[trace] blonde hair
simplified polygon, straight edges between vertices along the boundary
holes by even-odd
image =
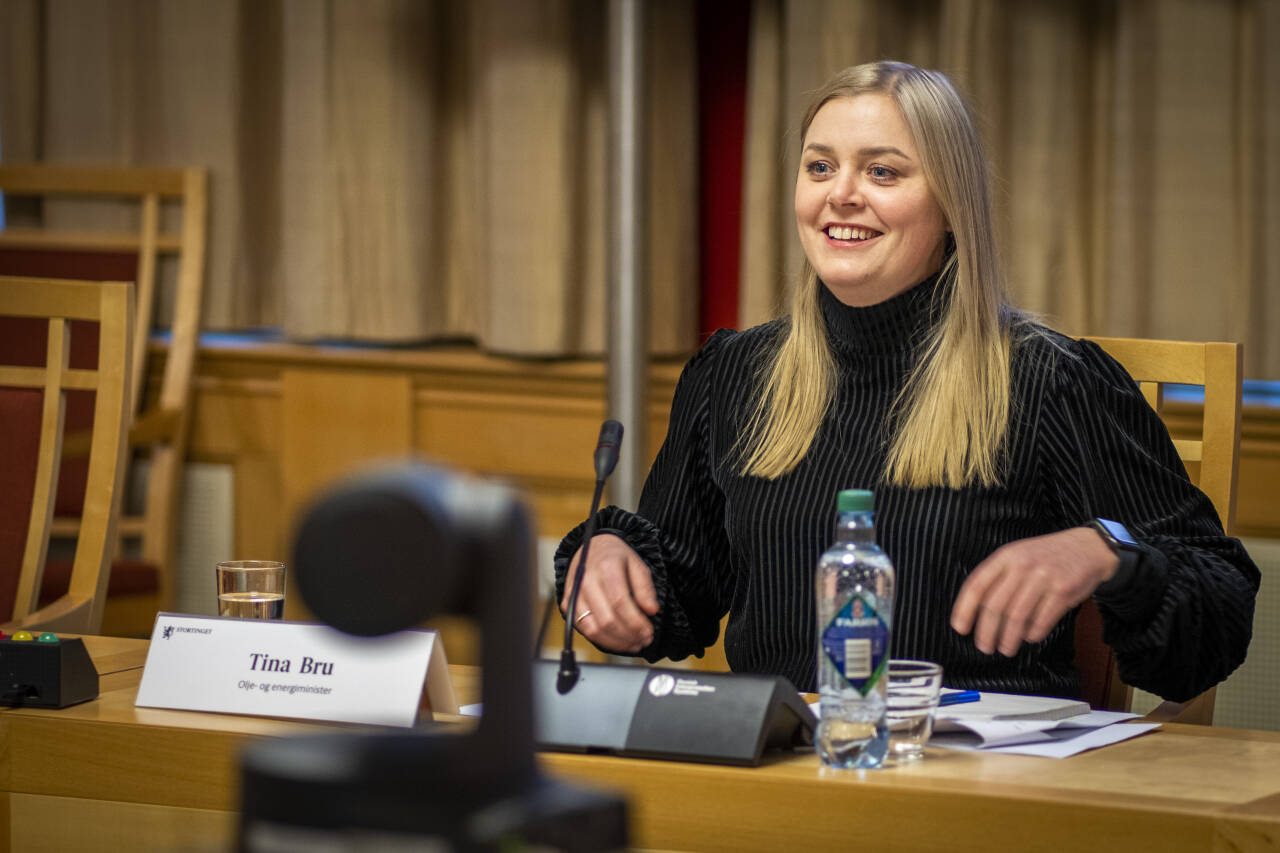
[[[922,172],[952,232],[955,250],[947,253],[940,274],[941,318],[919,349],[917,361],[893,407],[889,423],[893,432],[884,474],[885,482],[906,487],[992,485],[999,481],[1001,445],[1009,421],[1011,326],[1020,317],[1006,302],[994,243],[988,171],[979,135],[966,104],[944,74],[896,62],[877,62],[844,69],[814,93],[801,125],[801,145],[817,112],[830,100],[873,93],[886,95],[897,105],[920,155]],[[819,300],[819,279],[806,259],[794,294],[788,332],[759,376],[762,385],[740,446],[742,473],[772,479],[790,472],[806,455],[836,395],[836,369],[827,341]]]

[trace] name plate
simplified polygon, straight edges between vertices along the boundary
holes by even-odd
[[[137,697],[136,706],[407,727],[415,723],[426,683],[427,706],[435,712],[456,714],[458,710],[442,646],[436,632],[412,630],[374,638],[353,637],[321,624],[160,613],[157,617]]]

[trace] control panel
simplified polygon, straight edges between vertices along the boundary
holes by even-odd
[[[98,674],[81,639],[77,637],[60,637],[51,632],[36,633],[20,630],[10,635],[0,631],[0,706],[20,707],[61,708],[96,698],[99,692]]]

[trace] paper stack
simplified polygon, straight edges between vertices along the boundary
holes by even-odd
[[[1129,712],[1093,711],[1083,701],[1059,698],[984,692],[979,701],[940,707],[935,718],[934,733],[929,745],[958,749],[973,749],[1061,758],[1137,736],[1158,727],[1158,723],[1116,724],[1139,716]]]

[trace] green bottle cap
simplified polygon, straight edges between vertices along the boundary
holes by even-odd
[[[837,500],[837,508],[839,512],[874,511],[874,497],[872,492],[868,490],[847,489],[839,492]]]

